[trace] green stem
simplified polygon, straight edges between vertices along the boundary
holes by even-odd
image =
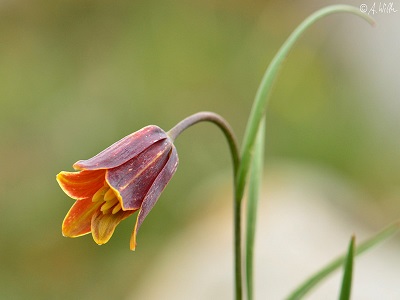
[[[192,126],[200,122],[206,121],[211,122],[217,125],[221,129],[225,136],[228,142],[232,158],[233,165],[234,171],[234,176],[236,176],[238,169],[240,157],[237,143],[235,135],[230,125],[224,118],[217,114],[212,112],[198,112],[184,119],[167,132],[168,136],[174,141],[183,131]]]
[[[217,125],[223,132],[228,142],[232,158],[234,171],[234,248],[235,280],[235,294],[237,300],[242,300],[242,263],[241,240],[241,199],[238,199],[237,190],[237,174],[240,161],[239,152],[235,136],[233,131],[228,123],[220,115],[210,112],[199,112],[188,117],[181,121],[168,132],[168,134],[173,141],[187,128],[199,122],[208,121]]]
[[[246,259],[245,257],[247,288],[247,299],[252,300],[254,287],[253,277],[254,255],[255,234],[257,211],[262,180],[263,170],[264,147],[265,131],[265,118],[263,118],[258,133],[255,146],[255,151],[251,166],[249,185],[247,208],[246,245]]]
[[[234,235],[235,269],[235,300],[242,300],[243,295],[242,272],[242,256],[241,233],[241,201],[237,198],[237,194],[235,192],[234,199]]]
[[[282,46],[271,62],[264,75],[257,92],[255,98],[246,129],[243,142],[241,156],[239,156],[233,133],[229,126],[221,117],[215,114],[206,112],[196,114],[184,120],[168,132],[168,133],[173,140],[186,128],[200,121],[210,121],[218,125],[223,131],[228,140],[233,160],[234,168],[234,184],[235,188],[234,197],[234,202],[235,264],[236,299],[242,299],[241,262],[241,212],[242,200],[249,170],[252,158],[252,154],[257,134],[261,120],[265,113],[269,94],[273,83],[277,73],[290,50],[305,30],[318,20],[327,15],[339,12],[348,12],[360,16],[372,24],[374,24],[373,18],[363,13],[357,8],[345,5],[334,5],[322,9],[314,13],[299,25]]]
[[[246,129],[243,142],[241,156],[241,162],[238,173],[238,192],[238,198],[242,199],[251,161],[251,158],[257,133],[260,122],[266,111],[267,103],[274,80],[279,70],[288,54],[295,43],[304,32],[308,28],[318,20],[326,16],[334,13],[345,12],[351,13],[360,16],[373,25],[375,21],[368,15],[360,12],[359,8],[345,5],[333,5],[319,10],[311,15],[300,24],[292,33],[281,47],[269,65],[264,75],[257,91]]]

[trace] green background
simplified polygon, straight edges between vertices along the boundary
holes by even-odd
[[[120,138],[149,124],[155,124],[167,130],[189,114],[205,110],[217,112],[229,121],[241,141],[253,97],[265,68],[284,40],[300,21],[321,5],[310,1],[289,2],[249,1],[20,1],[5,1],[0,4],[0,244],[0,299],[97,299],[123,298],[132,293],[149,265],[172,236],[195,217],[200,219],[208,200],[200,195],[217,189],[219,184],[230,182],[231,170],[228,148],[222,134],[210,124],[200,124],[186,131],[176,142],[181,163],[176,174],[140,231],[137,252],[129,252],[129,238],[135,219],[130,218],[120,224],[109,244],[98,247],[89,236],[69,240],[61,236],[61,223],[72,202],[58,187],[54,176],[62,170],[70,171],[75,161],[93,156]],[[371,29],[366,23],[349,16],[336,16],[322,21],[302,38],[290,55],[276,83],[267,116],[266,163],[281,159],[326,166],[359,186],[370,195],[369,200],[381,203],[388,223],[396,217],[400,172],[398,121],[385,118],[385,112],[376,111],[373,100],[386,97],[379,89],[386,76],[381,70],[381,81],[370,82],[366,73],[374,73],[373,64],[362,55],[366,52],[377,60],[382,53],[369,53],[363,37],[376,38],[383,28]],[[356,50],[351,53],[346,52],[350,45]],[[398,64],[398,56],[392,59]]]

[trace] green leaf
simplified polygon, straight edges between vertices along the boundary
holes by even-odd
[[[367,14],[361,12],[359,8],[347,5],[332,5],[321,9],[313,13],[300,24],[292,33],[278,51],[266,70],[257,91],[250,114],[243,139],[241,161],[238,172],[236,193],[238,194],[238,199],[242,199],[244,192],[249,171],[255,142],[257,133],[261,120],[265,114],[269,97],[271,93],[271,88],[283,63],[296,42],[308,28],[321,18],[331,14],[345,12],[359,16],[371,24],[374,25],[374,19]]]
[[[254,157],[252,161],[251,172],[250,174],[248,196],[247,211],[246,238],[246,255],[245,259],[246,267],[247,297],[248,300],[253,300],[253,276],[254,254],[255,231],[256,225],[257,208],[258,206],[261,183],[262,182],[263,168],[265,129],[265,118],[264,118],[258,130],[257,140],[256,141]]]
[[[355,238],[356,237],[352,236],[349,246],[348,250],[344,267],[344,272],[342,282],[340,295],[339,299],[342,300],[349,300],[350,298],[351,292],[352,278],[353,268],[354,250]]]
[[[345,260],[345,255],[342,255],[330,263],[318,272],[312,276],[303,283],[286,298],[288,300],[295,300],[300,299],[319,283],[336,270],[341,266],[342,266]],[[355,256],[356,256],[365,252],[374,246],[377,245],[393,235],[400,229],[400,221],[392,224],[381,231],[374,236],[369,239],[365,241],[355,248]]]

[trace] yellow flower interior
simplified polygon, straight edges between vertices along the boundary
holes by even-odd
[[[106,182],[102,188],[101,188],[93,195],[92,200],[94,202],[99,202],[99,201],[103,202],[100,209],[101,210],[103,214],[110,214],[108,213],[115,214],[122,209],[121,205],[117,197],[114,192],[109,186]]]

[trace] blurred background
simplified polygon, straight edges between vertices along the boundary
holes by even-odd
[[[176,142],[181,163],[177,172],[141,229],[136,252],[129,252],[129,238],[136,218],[130,218],[120,224],[110,242],[100,247],[88,236],[72,240],[61,236],[61,222],[73,202],[58,187],[54,176],[62,170],[71,171],[73,162],[91,157],[122,137],[149,124],[155,124],[167,130],[189,114],[205,110],[217,112],[229,121],[241,141],[255,92],[268,63],[289,34],[304,18],[322,6],[321,1],[182,1],[2,0],[0,4],[0,209],[0,299],[159,299],[156,292],[162,292],[164,299],[217,299],[231,296],[232,289],[231,168],[227,144],[219,131],[210,124],[200,124],[186,131]],[[348,238],[357,228],[366,233],[373,232],[395,220],[400,215],[400,100],[399,70],[400,66],[400,1],[393,4],[399,12],[374,14],[378,26],[372,28],[359,18],[345,14],[331,16],[321,21],[304,35],[291,53],[276,82],[267,115],[266,185],[260,212],[258,245],[271,249],[275,236],[284,236],[283,220],[293,230],[281,246],[291,258],[282,259],[281,270],[272,269],[282,251],[268,254],[258,249],[259,262],[264,264],[268,274],[260,273],[257,293],[261,299],[269,295],[285,295],[290,289],[283,284],[289,279],[293,286],[347,247]],[[294,267],[289,261],[307,261],[316,253],[326,253],[316,266],[294,278],[290,278]],[[194,285],[205,293],[192,298],[179,288]],[[323,234],[312,234],[320,219],[331,220]],[[382,269],[379,278],[394,278],[388,270]],[[333,254],[325,252],[326,240],[330,241]],[[313,226],[305,227],[300,222],[314,220]],[[399,270],[399,259],[388,263]],[[387,291],[399,290],[398,283],[388,287]],[[360,7],[362,1],[342,1]],[[399,237],[391,242],[392,247],[399,247]],[[321,210],[313,209],[323,201],[327,203]],[[376,250],[381,261],[389,257]],[[220,282],[209,275],[215,269]],[[275,294],[268,292],[270,286],[280,290]],[[312,250],[300,247],[303,240]],[[218,263],[217,257],[223,257],[227,263]],[[324,5],[340,3],[336,1],[324,1]],[[297,242],[300,236],[314,236]],[[185,275],[173,280],[184,269]],[[289,205],[275,208],[278,202]],[[187,261],[197,262],[188,268]],[[343,235],[335,234],[341,227]],[[364,1],[370,7],[374,2]]]

